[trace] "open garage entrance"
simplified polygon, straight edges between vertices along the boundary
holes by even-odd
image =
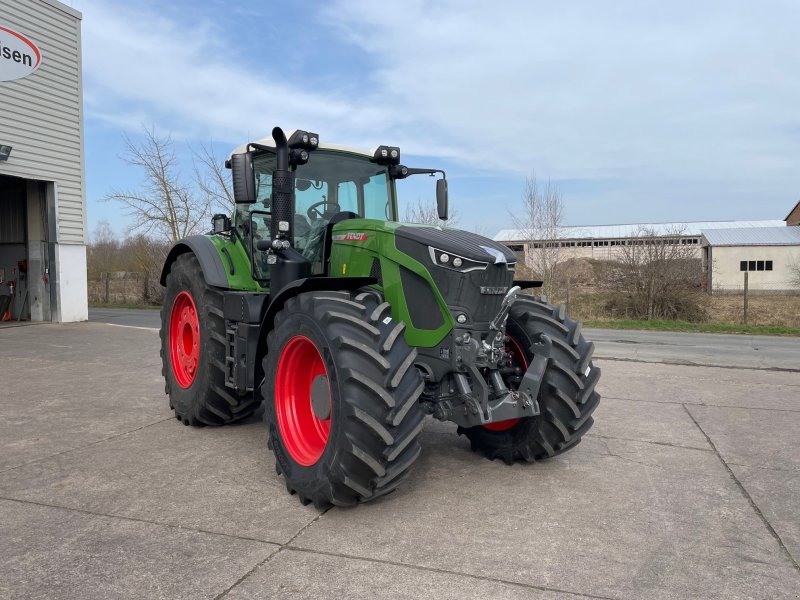
[[[51,321],[56,298],[51,297],[50,266],[54,247],[49,242],[52,211],[48,210],[48,204],[53,204],[54,186],[50,183],[0,175],[0,327],[3,323],[33,321]],[[52,200],[48,203],[48,195]]]

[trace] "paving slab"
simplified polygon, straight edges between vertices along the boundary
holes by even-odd
[[[440,434],[424,434],[424,451],[417,469],[405,486],[385,500],[352,509],[334,509],[302,532],[291,546],[347,555],[433,567],[561,591],[621,598],[794,598],[800,586],[800,576],[713,452],[638,442],[590,438],[566,455],[531,467],[478,460],[463,440]]]
[[[0,471],[123,433],[168,417],[170,413],[163,392],[157,334],[147,331],[127,330],[121,335],[120,329],[106,325],[77,324],[68,326],[50,325],[3,330],[0,334],[0,360],[3,376],[0,397]]]
[[[129,598],[166,599],[183,599],[214,598],[236,583],[241,577],[276,551],[277,547],[269,544],[141,522],[109,518],[50,507],[0,500],[0,597],[51,600],[63,599],[104,600]]]
[[[423,598],[433,600],[461,600],[495,598],[508,600],[579,600],[587,596],[559,593],[478,578],[347,557],[319,554],[287,549],[283,549],[231,591],[225,599],[237,600],[261,598],[276,598],[298,600],[316,600],[322,598],[345,598],[349,600],[417,600]]]
[[[173,419],[103,442],[9,471],[0,476],[0,496],[139,519],[278,543],[284,543],[319,514],[311,506],[302,507],[296,498],[286,493],[283,479],[275,474],[273,456],[266,450],[266,434],[260,419],[253,418],[243,424],[219,428],[188,428]]]
[[[698,428],[680,404],[650,403],[624,399],[602,398],[600,403],[594,414],[595,423],[590,431],[589,436],[606,437],[649,442],[711,451],[711,448],[702,432]]]
[[[598,386],[601,396],[653,402],[660,402],[786,410],[800,410],[800,372],[790,372],[710,367],[690,367],[609,360],[599,360],[595,363],[601,367],[603,373]]]
[[[706,406],[686,406],[688,410],[712,441],[721,455],[727,463],[753,467],[768,467],[774,469],[783,469],[800,472],[800,412],[782,411],[766,411]],[[800,406],[800,396],[794,402]]]
[[[796,562],[800,563],[800,468],[800,412],[766,411],[700,406],[686,406],[688,410],[712,441],[718,451],[786,547]],[[800,405],[800,397],[795,402]]]
[[[800,564],[800,471],[796,472],[763,468],[756,468],[731,465],[731,469],[780,538],[795,561]]]

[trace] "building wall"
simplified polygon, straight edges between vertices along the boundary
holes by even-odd
[[[41,67],[29,76],[13,81],[0,82],[3,107],[0,117],[0,142],[14,147],[9,160],[0,166],[0,173],[30,179],[53,181],[58,183],[57,243],[86,244],[85,194],[83,171],[83,129],[80,40],[80,19],[69,8],[60,9],[42,0],[0,0],[0,19],[11,28],[29,37],[42,51]]]
[[[46,202],[39,203],[40,191],[28,188],[28,257],[32,267],[38,266],[41,272],[31,272],[32,290],[31,317],[36,320],[49,312],[51,300],[73,302],[78,304],[57,306],[52,320],[82,320],[87,312],[85,259],[87,238],[86,204],[85,195],[80,13],[54,0],[0,0],[0,23],[30,38],[40,49],[42,56],[41,65],[34,73],[17,80],[0,82],[0,96],[3,105],[0,114],[0,143],[13,146],[9,160],[0,163],[0,174],[22,178],[29,181],[46,182],[49,196]],[[59,289],[68,284],[72,289]]]
[[[57,288],[58,295],[57,304],[59,314],[55,316],[58,321],[63,322],[84,321],[88,320],[87,257],[86,246],[80,245],[58,245],[56,255],[57,275],[58,283]]]
[[[617,239],[613,240],[576,240],[553,242],[562,245],[557,248],[559,261],[564,261],[574,258],[587,258],[601,260],[618,260],[622,258],[624,249],[621,244],[636,241],[632,239]],[[531,263],[531,253],[536,251],[532,244],[524,244],[525,249],[526,265]],[[700,244],[691,244],[692,256],[699,259],[702,254]],[[522,242],[501,242],[511,247],[516,251],[521,261],[521,252],[515,250],[522,245]],[[574,243],[575,245],[564,245]],[[536,242],[537,244],[546,242]]]
[[[800,246],[713,246],[711,250],[711,266],[712,270],[711,285],[712,290],[737,290],[743,288],[744,274],[740,269],[740,261],[772,261],[772,271],[749,271],[748,278],[749,289],[768,291],[782,291],[799,289],[791,284],[791,269],[793,264],[800,264]]]
[[[793,209],[786,218],[787,226],[800,226],[800,202],[798,202]]]

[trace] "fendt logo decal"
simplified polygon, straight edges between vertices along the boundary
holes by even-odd
[[[360,242],[368,240],[368,235],[363,233],[357,232],[349,232],[347,233],[334,235],[332,239],[335,241],[355,241]]]
[[[20,79],[29,75],[36,71],[40,66],[42,59],[41,51],[32,41],[22,34],[0,25],[0,81],[8,81]]]

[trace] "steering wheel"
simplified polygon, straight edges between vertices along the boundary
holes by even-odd
[[[322,218],[324,218],[326,213],[328,213],[327,206],[330,205],[336,205],[326,199],[315,203],[308,207],[307,211],[307,215],[310,219],[315,220]],[[325,212],[322,212],[317,208],[323,205],[326,205],[326,209]]]

